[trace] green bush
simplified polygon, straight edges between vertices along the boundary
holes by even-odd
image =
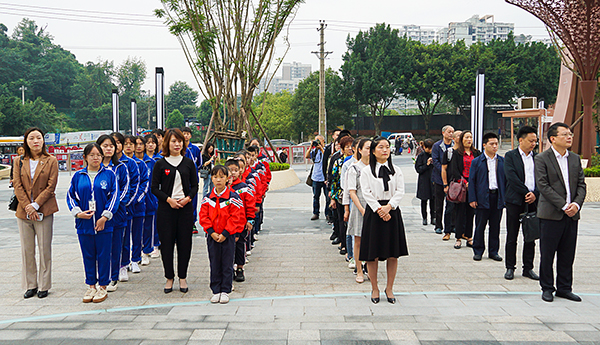
[[[586,177],[600,177],[600,165],[595,165],[597,166],[594,166],[587,168],[584,169],[584,173]]]
[[[287,170],[290,168],[290,164],[286,163],[282,163],[270,162],[269,165],[270,170],[273,171],[278,171]]]
[[[590,165],[590,167],[600,166],[600,154],[593,154],[591,158]]]

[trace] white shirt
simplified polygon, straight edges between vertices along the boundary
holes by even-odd
[[[522,160],[524,165],[525,179],[525,185],[531,193],[535,190],[535,173],[533,153],[532,150],[527,156],[523,150],[519,147],[518,149]]]
[[[483,153],[485,154],[488,170],[488,178],[489,190],[496,190],[498,189],[498,185],[496,173],[497,158],[497,154],[495,154],[493,158],[491,158],[486,154],[488,153]]]
[[[389,187],[389,191],[384,191],[383,179],[373,176],[370,165],[366,165],[361,172],[360,183],[363,197],[374,213],[381,205],[378,200],[389,200],[388,204],[395,210],[399,206],[400,202],[405,193],[404,188],[404,181],[401,169],[397,166],[394,165],[395,174],[390,176]],[[375,173],[378,175],[382,164],[380,163],[376,163]]]
[[[30,159],[30,172],[31,180],[33,181],[35,174],[35,172],[39,162],[39,160],[36,160]]]
[[[177,200],[184,198],[185,196],[182,183],[181,176],[178,170],[175,170],[175,176],[173,188],[171,198]],[[180,156],[171,156],[165,157],[166,161],[173,166],[176,167],[182,162],[184,156],[178,155]]]
[[[341,187],[343,191],[342,196],[342,205],[349,205],[350,203],[350,199],[347,187],[348,185],[348,173],[349,169],[348,169],[352,164],[356,162],[356,158],[353,156],[347,160],[343,165],[341,171]]]
[[[569,153],[568,149],[563,157],[560,153],[552,146],[551,146],[561,170],[566,191],[566,203],[561,210],[565,210],[571,202],[571,194],[569,181],[569,177],[568,160]],[[579,205],[578,206],[579,209]]]

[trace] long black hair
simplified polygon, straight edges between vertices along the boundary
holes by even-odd
[[[90,143],[85,147],[83,151],[83,156],[86,167],[88,164],[86,158],[91,152],[95,147],[103,157],[104,155],[104,154],[102,149],[99,144],[95,143]]]
[[[35,131],[39,132],[41,134],[42,140],[42,146],[41,155],[45,156],[49,156],[48,152],[47,151],[44,136],[44,132],[40,129],[36,127],[31,127],[25,132],[24,137],[23,145],[24,151],[24,157],[27,158],[33,158],[30,147],[29,146],[27,142],[27,138],[29,134]]]
[[[367,138],[361,138],[359,142],[358,141],[357,150],[358,160],[362,159],[362,155],[360,152],[363,148],[366,143],[371,141],[371,139]]]
[[[370,148],[370,159],[369,164],[371,168],[372,173],[374,177],[377,177],[376,170],[377,159],[376,158],[374,153],[377,146],[380,142],[385,140],[386,141],[390,144],[389,140],[383,137],[376,137],[372,140]],[[387,161],[389,170],[391,175],[395,175],[395,170],[393,166],[392,159],[392,155],[390,154]]]
[[[153,155],[155,155],[158,153],[159,149],[158,145],[158,141],[155,135],[153,134],[149,134],[144,137],[147,143],[151,141],[152,141],[155,143],[156,147],[154,150]],[[148,149],[147,150],[147,145],[146,148],[146,154]],[[151,156],[150,158],[152,158]]]
[[[119,160],[117,157],[116,152],[116,148],[117,148],[115,139],[112,136],[104,134],[105,135],[101,135],[97,140],[96,143],[100,147],[105,140],[110,140],[112,145],[114,146],[114,153],[111,157],[111,161],[114,166],[116,166],[119,164]]]

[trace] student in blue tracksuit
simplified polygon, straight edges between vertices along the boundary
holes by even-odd
[[[131,259],[130,268],[132,273],[141,273],[139,265],[141,263],[142,243],[143,226],[146,210],[145,198],[149,187],[149,176],[147,166],[142,160],[135,156],[136,146],[141,146],[141,153],[146,148],[141,138],[130,135],[125,135],[124,154],[135,161],[138,171],[139,181],[137,190],[133,204],[133,216],[129,226],[131,237]]]
[[[158,233],[156,226],[156,212],[158,205],[158,199],[151,193],[147,193],[146,202],[146,217],[144,221],[143,246],[143,253],[150,255],[151,258],[158,258],[160,255],[159,249],[160,243]],[[148,167],[150,178],[152,175],[153,169],[156,162],[163,155],[158,155],[157,151],[158,145],[158,140],[154,134],[145,135],[146,147],[144,161]],[[142,265],[144,262],[144,254],[142,256]],[[153,161],[149,163],[148,158]]]
[[[112,219],[119,206],[119,195],[116,175],[102,165],[103,155],[101,148],[97,143],[86,145],[83,154],[86,167],[73,175],[67,197],[67,203],[71,212],[76,219],[75,224],[82,253],[86,278],[85,282],[89,286],[83,298],[84,303],[94,302],[98,303],[103,301],[108,297],[106,288],[110,281],[110,265],[113,227]]]
[[[130,198],[129,180],[129,176],[126,165],[120,162],[116,153],[117,149],[117,144],[113,137],[107,135],[103,135],[98,138],[96,142],[101,148],[104,154],[104,158],[102,163],[105,168],[112,171],[116,176],[119,189],[119,208],[114,212],[112,221],[113,225],[112,245],[111,250],[110,284],[106,287],[108,292],[116,292],[119,275],[121,256],[121,251],[124,231],[127,224],[125,205]]]
[[[142,236],[141,241],[142,241],[141,264],[143,266],[150,264],[150,254],[155,246],[152,245],[153,233],[155,229],[154,222],[156,211],[155,205],[150,198],[153,194],[147,192],[144,196],[144,216],[142,224]],[[149,177],[151,176],[154,165],[156,161],[146,155],[146,138],[139,136],[136,137],[135,158],[144,163],[148,172]]]
[[[129,176],[129,199],[125,205],[127,226],[125,227],[123,237],[123,244],[121,252],[121,261],[119,273],[119,282],[128,281],[128,269],[130,269],[130,256],[131,236],[129,224],[130,224],[133,218],[133,211],[135,197],[137,193],[139,182],[139,174],[136,162],[123,153],[125,141],[125,137],[121,133],[115,132],[110,135],[114,138],[117,145],[117,156],[122,163],[126,165]]]
[[[181,130],[185,138],[186,150],[185,156],[191,159],[195,163],[197,173],[202,165],[202,156],[201,151],[198,147],[191,143],[192,133],[191,128],[187,127],[183,127]],[[198,209],[197,211],[198,198],[196,194],[192,200],[194,212],[194,224],[192,232],[194,234],[198,234],[198,231],[196,225],[198,218]]]

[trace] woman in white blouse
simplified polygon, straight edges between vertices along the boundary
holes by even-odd
[[[359,260],[366,261],[372,287],[371,300],[375,304],[379,302],[380,293],[377,282],[378,261],[387,261],[387,284],[384,291],[388,302],[392,304],[396,302],[393,293],[393,286],[396,274],[398,257],[408,255],[404,226],[399,206],[401,200],[404,195],[404,182],[402,173],[399,167],[393,165],[390,153],[390,143],[386,138],[378,137],[371,142],[369,165],[362,169],[360,180],[363,196],[367,204],[364,215]]]

